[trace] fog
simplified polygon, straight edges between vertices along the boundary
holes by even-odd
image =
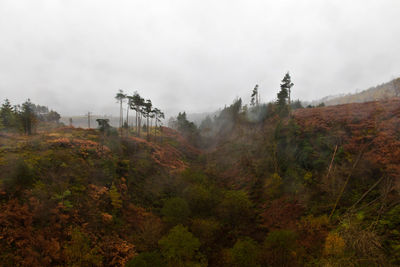
[[[398,50],[400,41],[400,0],[375,0],[331,1],[309,0],[277,1],[220,1],[205,0],[201,1],[163,1],[47,0],[0,0],[0,101],[9,98],[14,104],[24,102],[28,97],[34,102],[56,110],[64,116],[81,115],[89,111],[95,114],[118,114],[119,107],[114,98],[119,88],[130,94],[136,90],[144,97],[152,99],[154,105],[165,111],[168,117],[184,110],[190,113],[212,111],[233,101],[234,97],[242,97],[245,103],[249,101],[252,88],[258,83],[262,101],[272,101],[276,96],[280,82],[286,71],[290,71],[294,83],[292,99],[312,100],[333,94],[355,92],[400,76],[400,54]]]

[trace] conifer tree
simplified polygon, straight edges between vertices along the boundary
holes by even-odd
[[[292,88],[294,84],[291,82],[291,78],[289,72],[287,72],[284,77],[280,86],[281,90],[280,91],[277,95],[277,101],[278,109],[281,115],[284,116],[289,112],[290,100],[291,86]]]
[[[147,138],[149,138],[149,132],[150,130],[149,125],[150,127],[149,120],[151,115],[152,109],[152,103],[150,99],[149,100],[148,98],[144,104],[144,113],[145,117],[147,120]]]
[[[135,109],[136,115],[136,125],[137,135],[140,136],[141,121],[144,110],[143,108],[145,103],[145,101],[136,91],[132,97],[132,101],[131,106],[134,111]]]
[[[160,109],[156,108],[154,109],[155,117],[155,136],[156,138],[156,133],[158,125],[162,126],[161,125],[162,120],[160,120],[165,118],[164,114]]]
[[[251,97],[251,101],[250,105],[253,106],[258,106],[259,104],[259,99],[258,84],[256,84],[254,89],[253,89]]]
[[[26,135],[31,135],[35,125],[37,123],[37,119],[35,115],[33,105],[29,98],[27,101],[22,104],[21,111],[19,112],[19,116],[21,120],[22,126]]]
[[[115,98],[120,104],[120,115],[119,126],[121,129],[121,133],[122,135],[123,118],[123,110],[122,105],[123,101],[126,97],[126,95],[122,92],[124,91],[120,89],[118,93],[116,94]]]
[[[0,109],[0,115],[1,121],[4,127],[12,127],[14,124],[14,109],[11,105],[9,100],[7,99],[6,98]]]
[[[140,110],[139,106],[141,97],[140,96],[137,91],[135,91],[132,97],[132,102],[130,104],[132,109],[135,110],[135,125],[137,134],[139,134],[138,125],[138,123],[139,117],[138,117]]]
[[[126,121],[126,126],[128,130],[128,134],[129,132],[129,111],[131,108],[132,103],[133,99],[133,96],[126,95],[127,102],[127,106]]]

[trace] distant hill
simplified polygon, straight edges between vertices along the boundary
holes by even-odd
[[[328,96],[316,101],[311,102],[312,105],[317,105],[322,102],[326,105],[334,105],[352,103],[359,103],[371,101],[381,100],[385,100],[394,97],[400,96],[400,78],[397,78],[391,81],[362,91],[357,93],[351,94],[345,94],[334,96]]]

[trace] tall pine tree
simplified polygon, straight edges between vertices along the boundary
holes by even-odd
[[[289,72],[287,72],[284,77],[280,86],[281,90],[280,91],[277,95],[277,101],[278,109],[280,113],[281,116],[286,116],[289,112],[290,102],[290,98],[291,88],[295,85],[291,82],[291,78]]]

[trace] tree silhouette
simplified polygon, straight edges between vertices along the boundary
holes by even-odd
[[[123,118],[123,111],[122,104],[125,98],[126,98],[126,94],[124,94],[123,90],[120,89],[118,93],[116,94],[115,99],[116,99],[119,104],[120,102],[120,115],[119,126],[121,129],[121,136],[122,134]]]
[[[149,120],[151,115],[152,109],[152,103],[150,99],[147,99],[145,103],[144,104],[144,115],[147,121],[147,138],[149,138],[149,134],[150,130],[149,125]]]
[[[112,127],[109,124],[109,119],[96,119],[97,123],[98,123],[98,127],[100,131],[100,132],[104,133],[108,133],[110,128]]]
[[[291,82],[291,78],[289,72],[287,72],[284,77],[280,86],[281,90],[280,91],[277,95],[277,101],[278,109],[281,115],[284,116],[288,114],[289,110],[288,106],[290,106],[290,96],[291,88],[294,84]]]
[[[152,111],[154,111],[155,119],[155,127],[154,134],[156,138],[157,128],[159,124],[161,127],[162,120],[160,120],[165,118],[164,114],[160,109],[156,108]]]
[[[127,103],[127,107],[126,122],[127,133],[129,134],[129,110],[131,109],[131,105],[133,101],[133,96],[126,95]]]
[[[22,104],[21,111],[19,112],[19,116],[22,123],[22,127],[23,127],[25,134],[29,135],[33,134],[32,133],[33,128],[37,122],[37,119],[35,115],[33,105],[29,98],[27,101]]]
[[[0,115],[1,121],[4,127],[11,127],[15,125],[14,116],[15,118],[14,114],[15,110],[14,109],[11,105],[9,100],[7,99],[6,98],[0,110]]]
[[[258,84],[256,84],[255,87],[252,92],[250,105],[253,106],[258,106],[259,104],[259,99]]]
[[[139,135],[138,121],[139,119],[140,105],[141,98],[137,91],[135,91],[132,97],[132,102],[130,103],[131,109],[135,110],[135,124],[137,135]]]
[[[138,101],[138,109],[139,113],[138,124],[138,136],[140,136],[141,128],[141,124],[142,120],[145,110],[145,99],[141,97],[140,97]]]

